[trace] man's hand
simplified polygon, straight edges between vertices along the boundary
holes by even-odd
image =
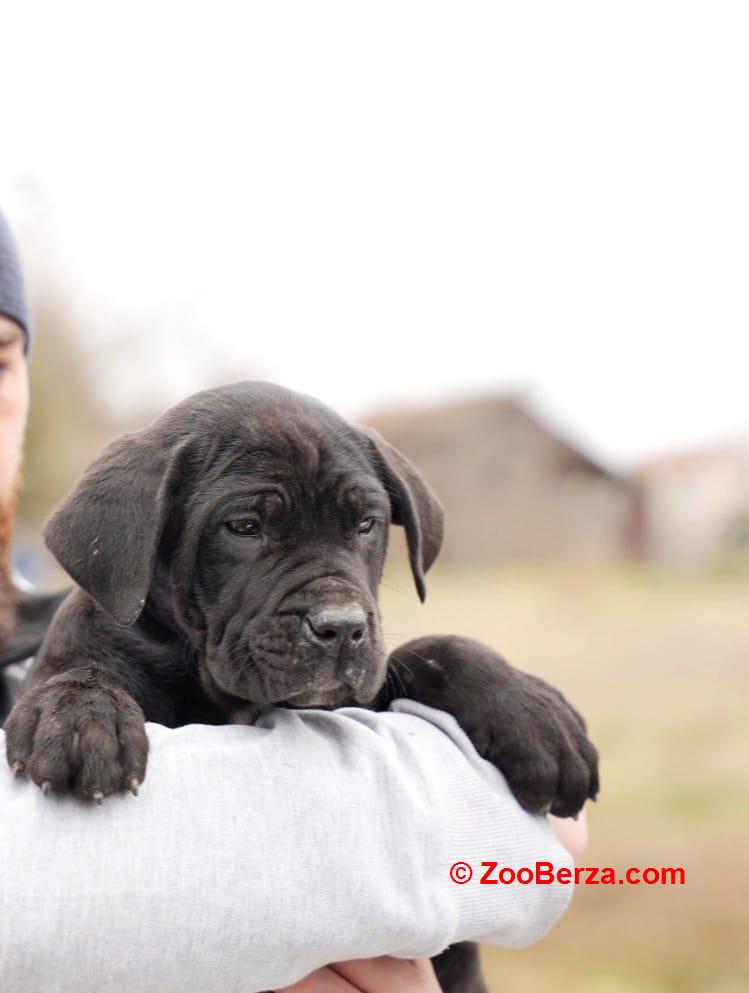
[[[338,963],[316,971],[301,981],[286,989],[283,993],[394,993],[442,993],[430,961],[399,959],[386,956],[375,958]]]

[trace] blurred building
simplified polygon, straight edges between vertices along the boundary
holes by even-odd
[[[520,398],[499,396],[431,408],[383,413],[368,421],[418,466],[442,500],[448,516],[444,557],[467,562],[509,559],[568,559],[594,561],[622,559],[639,551],[642,533],[641,509],[637,484],[607,470],[543,423]]]
[[[664,564],[680,566],[698,565],[720,555],[749,557],[749,446],[689,452],[658,459],[647,463],[635,476],[642,493],[647,525],[647,549],[650,557]]]

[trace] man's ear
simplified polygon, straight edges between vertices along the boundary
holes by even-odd
[[[83,589],[117,622],[124,625],[133,625],[142,612],[152,579],[157,551],[180,473],[181,457],[188,442],[170,443],[150,428],[116,438],[89,467],[73,490],[52,514],[44,529],[45,544],[77,584]]]
[[[444,511],[438,499],[416,468],[396,449],[383,439],[375,429],[365,427],[364,431],[374,448],[380,474],[390,497],[392,518],[393,523],[405,527],[410,565],[418,594],[423,603],[426,596],[424,576],[435,560],[442,546],[444,531]]]

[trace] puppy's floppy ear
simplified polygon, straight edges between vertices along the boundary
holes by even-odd
[[[393,523],[405,527],[410,565],[419,597],[424,602],[426,595],[424,576],[435,560],[441,548],[444,534],[444,511],[438,499],[419,472],[401,453],[382,438],[375,429],[365,428],[365,433],[374,447],[382,478],[390,497]]]
[[[152,578],[156,555],[187,441],[170,442],[151,428],[116,438],[89,467],[73,490],[52,514],[44,529],[45,544],[73,579],[118,623],[132,626],[141,614]]]

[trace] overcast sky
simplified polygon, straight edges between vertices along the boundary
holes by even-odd
[[[520,388],[600,457],[624,465],[655,451],[726,437],[749,437],[749,9],[745,3],[600,3],[344,2],[59,4],[24,1],[2,11],[0,201],[18,229],[27,257],[50,251],[109,394],[125,404],[155,393],[167,403],[214,379],[260,375],[318,395],[346,413],[495,389]],[[131,362],[122,358],[124,333],[132,334]]]

